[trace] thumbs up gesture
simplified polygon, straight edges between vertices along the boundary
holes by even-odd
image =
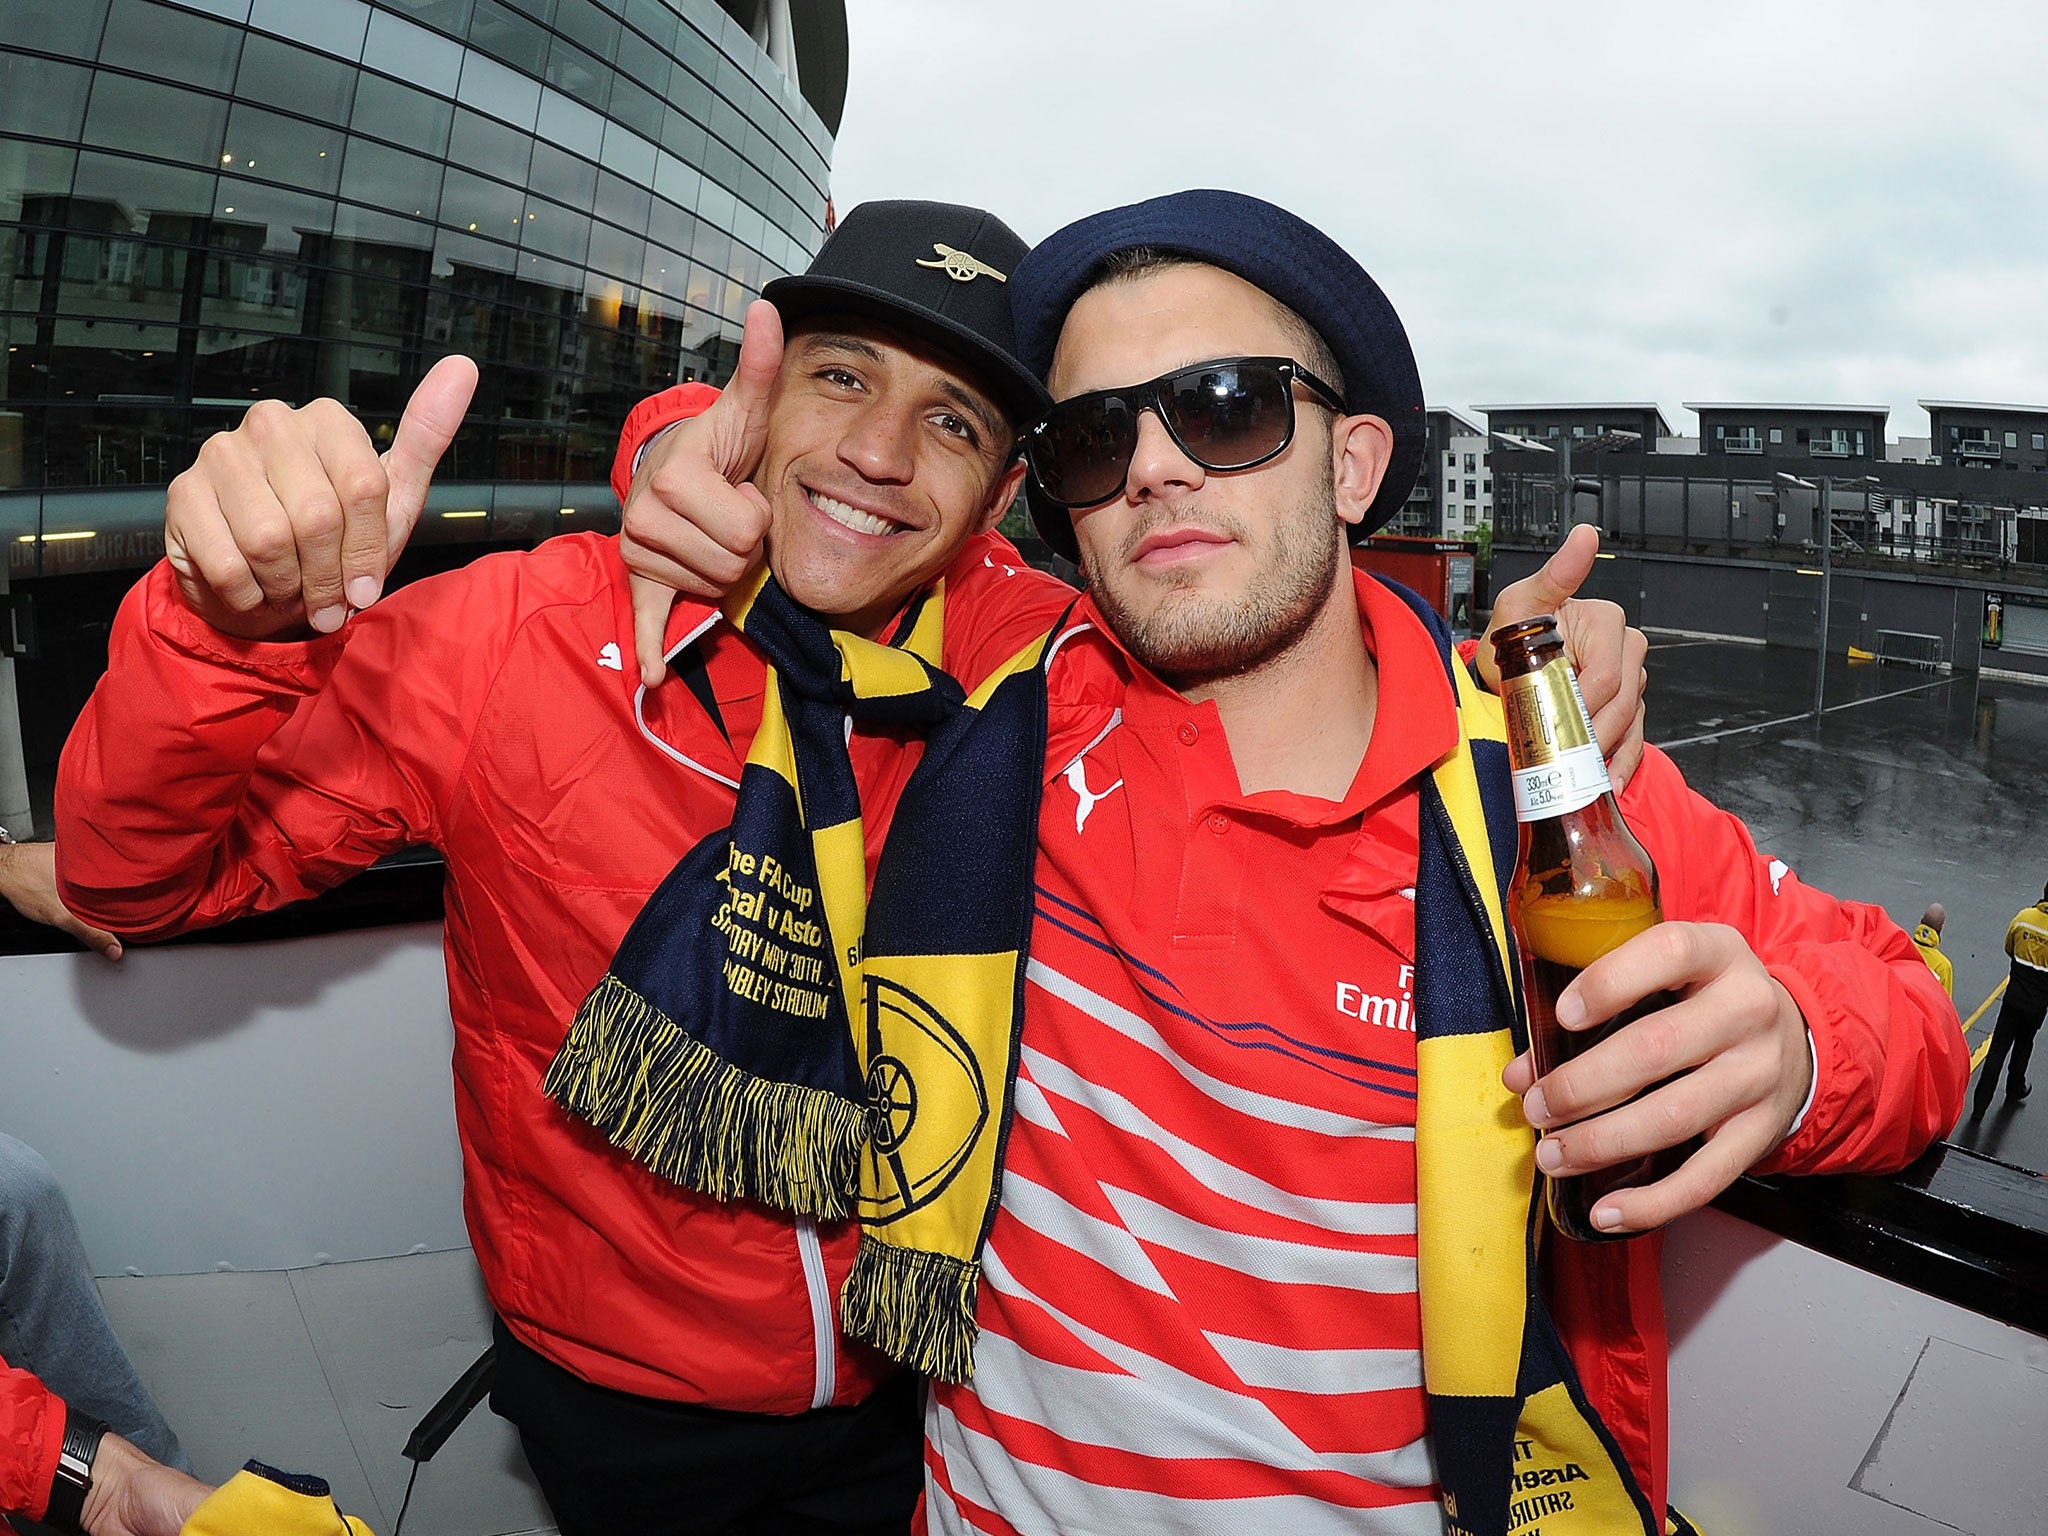
[[[351,611],[372,605],[420,517],[436,465],[459,428],[478,381],[476,364],[456,355],[435,364],[410,399],[389,449],[379,456],[361,424],[337,401],[321,398],[297,410],[273,399],[252,405],[237,429],[209,438],[195,464],[169,486],[166,519],[167,555],[184,601],[215,630],[245,640],[273,640],[338,630]]]
[[[1501,590],[1495,601],[1486,638],[1482,638],[1475,658],[1486,685],[1497,693],[1501,682],[1491,641],[1493,633],[1506,624],[1555,613],[1567,656],[1572,662],[1616,791],[1621,791],[1643,758],[1647,641],[1641,631],[1628,626],[1623,610],[1614,603],[1574,596],[1593,569],[1599,546],[1599,530],[1580,524],[1537,572]]]
[[[774,304],[758,300],[748,307],[736,371],[717,401],[697,417],[671,427],[647,447],[623,507],[621,551],[630,573],[636,654],[642,683],[656,688],[666,675],[662,641],[668,615],[678,593],[717,602],[760,561],[772,514],[766,498],[748,480],[759,463],[767,439],[770,404],[783,353],[783,330]]]

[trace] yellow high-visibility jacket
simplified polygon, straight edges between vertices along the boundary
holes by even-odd
[[[1953,964],[1940,948],[1940,935],[1935,929],[1924,923],[1917,926],[1912,933],[1912,940],[1923,958],[1949,995],[1953,996]]]
[[[2009,927],[2005,941],[2005,952],[2016,961],[2039,971],[2048,972],[2048,899],[2019,911]]]

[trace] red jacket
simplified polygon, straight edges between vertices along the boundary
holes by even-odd
[[[735,782],[760,714],[764,664],[709,608],[678,603],[667,634],[672,647],[701,629],[708,677],[730,742],[687,688],[674,681],[638,699],[626,574],[615,539],[576,534],[527,553],[498,554],[395,592],[327,638],[257,645],[224,638],[190,613],[161,565],[126,598],[111,634],[109,669],[65,747],[57,795],[60,884],[73,911],[123,934],[149,938],[199,928],[316,894],[406,844],[435,845],[447,860],[445,940],[467,1223],[493,1306],[522,1340],[586,1379],[612,1389],[739,1410],[786,1413],[863,1398],[890,1367],[839,1337],[834,1301],[853,1259],[856,1233],[694,1196],[646,1173],[546,1100],[538,1085],[570,1019],[646,900],[689,847],[728,824]],[[1044,630],[1073,594],[992,534],[977,537],[948,571],[945,663],[969,684]],[[912,756],[893,739],[855,734],[855,765],[868,792],[871,861]],[[667,411],[701,409],[716,393],[696,385],[660,397]]]
[[[56,1471],[66,1420],[65,1405],[28,1371],[11,1369],[0,1359],[0,1512],[17,1514],[33,1521],[45,1512],[47,1497]],[[0,1532],[10,1529],[5,1519],[0,1517]]]

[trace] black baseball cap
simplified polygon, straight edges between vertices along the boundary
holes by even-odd
[[[1039,379],[1017,356],[1008,282],[1030,247],[998,218],[983,209],[935,202],[897,200],[865,202],[851,210],[840,222],[805,273],[774,279],[762,290],[788,324],[816,314],[841,313],[876,319],[928,342],[965,363],[1020,428],[1047,409],[1051,401]]]
[[[1307,221],[1262,199],[1227,190],[1189,190],[1092,215],[1056,231],[1029,253],[1011,287],[1019,355],[1039,375],[1049,372],[1064,321],[1101,263],[1114,253],[1144,247],[1214,265],[1246,280],[1300,315],[1327,343],[1342,370],[1347,411],[1383,417],[1392,429],[1393,453],[1375,500],[1350,537],[1357,542],[1387,524],[1405,503],[1425,459],[1424,403],[1416,363],[1400,318],[1377,283],[1347,251]],[[1027,481],[1027,505],[1046,542],[1072,559],[1075,547],[1070,514],[1036,492],[1035,479]]]

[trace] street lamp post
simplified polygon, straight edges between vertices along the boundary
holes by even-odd
[[[1784,472],[1774,474],[1776,482],[1816,491],[1816,521],[1821,553],[1821,588],[1819,600],[1819,630],[1813,713],[1817,723],[1821,717],[1824,705],[1824,687],[1831,615],[1832,548],[1833,536],[1832,495],[1837,483],[1832,475],[1821,475],[1817,486],[1812,482]],[[1872,486],[1878,483],[1876,476],[1864,475],[1841,482],[1845,486]]]

